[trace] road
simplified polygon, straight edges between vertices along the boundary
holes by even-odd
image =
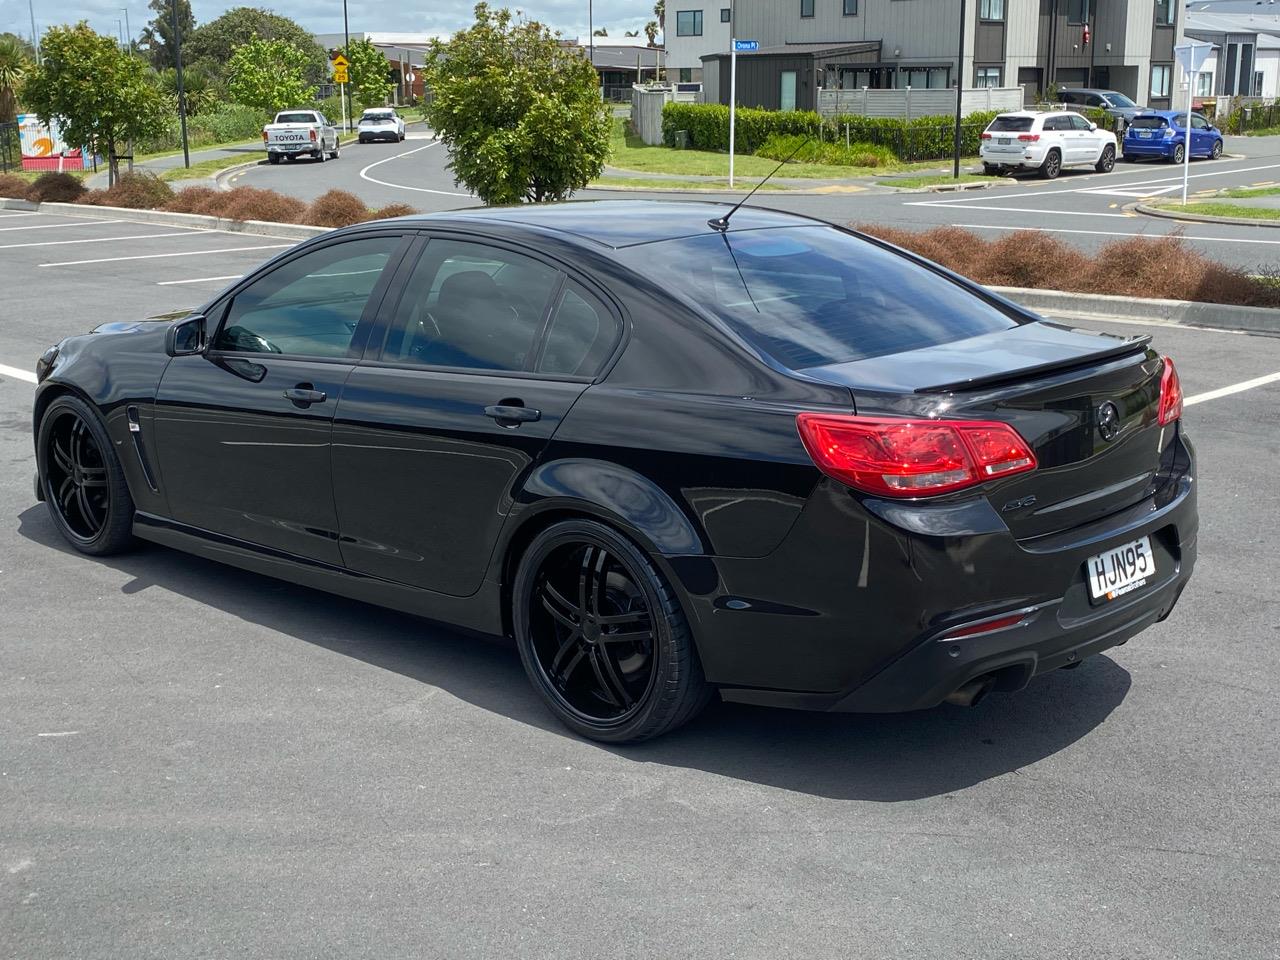
[[[7,292],[0,355],[0,958],[372,957],[689,958],[949,957],[958,960],[1263,960],[1280,956],[1280,834],[1276,831],[1280,665],[1280,588],[1275,545],[1280,537],[1280,380],[1220,395],[1216,391],[1280,372],[1280,340],[1166,326],[1094,323],[1100,330],[1147,334],[1177,359],[1190,400],[1185,419],[1200,453],[1200,565],[1172,618],[1124,646],[970,710],[949,707],[903,716],[812,715],[722,704],[676,735],[638,747],[608,748],[571,737],[540,706],[511,649],[417,620],[152,547],[101,561],[69,551],[32,495],[31,363],[47,345],[99,322],[202,302],[234,276],[284,248],[289,240],[0,211],[0,281]]]
[[[752,202],[843,223],[878,223],[922,229],[938,225],[963,226],[993,237],[1014,229],[1046,230],[1083,249],[1093,250],[1115,238],[1180,232],[1194,249],[1223,262],[1253,271],[1280,262],[1280,231],[1254,226],[1187,224],[1144,216],[1125,209],[1145,197],[1180,194],[1182,170],[1159,162],[1131,164],[1120,163],[1111,174],[1098,174],[1090,168],[1069,169],[1054,183],[1026,175],[1015,185],[954,194],[908,194],[871,188],[851,193],[804,195],[772,192],[757,196]],[[338,163],[319,164],[302,161],[273,167],[262,164],[234,177],[233,184],[273,189],[309,200],[333,187],[355,192],[374,208],[394,202],[407,203],[426,213],[478,204],[477,200],[452,181],[445,150],[428,132],[415,132],[402,144],[349,145]],[[1191,191],[1280,183],[1280,137],[1231,139],[1228,159],[1194,161],[1190,173]],[[579,192],[578,199],[648,196],[681,198],[690,195],[587,190]],[[712,195],[710,199],[737,200],[741,195]]]

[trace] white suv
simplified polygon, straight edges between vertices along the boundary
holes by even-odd
[[[1006,170],[1037,169],[1045,179],[1055,179],[1065,166],[1090,165],[1100,172],[1109,172],[1114,168],[1117,151],[1116,135],[1099,128],[1080,114],[1067,111],[1040,112],[1020,111],[997,115],[981,135],[980,154],[985,174],[995,174]]]

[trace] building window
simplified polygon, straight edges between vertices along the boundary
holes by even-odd
[[[1067,22],[1071,24],[1083,24],[1088,22],[1089,14],[1089,0],[1068,0],[1067,7]],[[1164,2],[1171,2],[1171,0],[1164,0]]]
[[[1173,25],[1175,17],[1175,9],[1174,0],[1155,0],[1155,21],[1157,25]]]
[[[1203,71],[1197,74],[1196,91],[1196,96],[1211,96],[1213,92],[1213,73]]]
[[[975,73],[975,86],[979,88],[997,88],[1001,86],[1002,76],[1002,68],[997,66],[990,66],[986,67],[977,67]]]
[[[1264,76],[1263,72],[1257,70],[1254,74],[1254,81],[1252,95],[1256,97],[1261,97],[1263,88]]]
[[[814,0],[800,0],[800,16],[803,18],[812,18],[815,14],[815,8]]]
[[[1150,96],[1154,99],[1168,99],[1170,96],[1172,68],[1171,64],[1153,64],[1151,68]]]
[[[720,9],[720,23],[731,23],[731,8],[726,7]]]
[[[1004,0],[980,0],[979,16],[981,20],[990,21],[1003,21],[1005,18],[1005,7]]]
[[[703,12],[699,10],[690,10],[688,11],[677,11],[677,36],[703,36]]]
[[[843,16],[853,16],[858,14],[858,4],[857,0],[843,0]]]
[[[688,83],[692,81],[692,68],[679,68],[679,75],[678,82],[684,83]]]

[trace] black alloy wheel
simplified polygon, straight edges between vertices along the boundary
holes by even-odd
[[[1056,179],[1061,172],[1062,167],[1061,154],[1056,149],[1050,151],[1043,162],[1041,168],[1041,176],[1045,179]]]
[[[119,463],[104,427],[90,407],[78,398],[64,395],[54,400],[42,418],[40,430],[40,467],[44,496],[52,517],[64,537],[79,551],[94,555],[102,555],[116,552],[130,544],[134,506]]]
[[[711,691],[704,681],[688,625],[669,585],[637,546],[599,522],[583,520],[559,522],[538,535],[523,556],[513,590],[513,623],[522,660],[532,683],[555,714],[578,734],[608,742],[633,742],[659,735],[687,721],[708,702]]]
[[[1108,144],[1104,149],[1095,167],[1098,172],[1105,173],[1109,173],[1114,169],[1115,163],[1115,148]]]

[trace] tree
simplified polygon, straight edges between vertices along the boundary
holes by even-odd
[[[653,9],[654,15],[657,21],[659,31],[665,36],[665,0],[656,0]]]
[[[630,38],[639,36],[639,30],[624,31],[624,37]]]
[[[316,90],[306,81],[307,53],[285,39],[253,39],[236,48],[228,66],[230,77],[227,90],[232,99],[239,103],[271,112],[305,104],[314,99]]]
[[[656,46],[656,39],[659,32],[659,26],[656,20],[650,20],[645,25],[644,30],[648,43],[650,47]]]
[[[117,38],[98,35],[83,20],[75,26],[50,27],[42,39],[43,64],[31,69],[21,91],[25,102],[45,124],[57,123],[66,144],[82,145],[95,153],[104,153],[109,159],[109,182],[113,184],[117,176],[117,147],[130,141],[158,135],[165,129],[165,99],[155,84],[143,60],[119,49]]]
[[[594,30],[592,35],[596,37],[606,37],[608,36],[606,28],[602,27],[603,28],[597,28]]]
[[[175,66],[175,40],[173,28],[173,10],[176,3],[181,39],[184,46],[194,31],[195,20],[189,0],[150,0],[149,7],[156,15],[143,29],[140,35],[140,45],[146,52],[153,66],[159,70]]]
[[[18,92],[28,72],[34,64],[29,44],[12,34],[0,35],[0,121],[5,123],[14,121],[16,117]]]
[[[447,148],[454,177],[490,204],[562,200],[600,175],[608,152],[609,114],[600,97],[596,71],[580,49],[563,47],[547,27],[536,21],[515,19],[509,9],[490,10],[486,2],[476,3],[474,26],[454,34],[450,41],[432,41],[423,74],[434,98],[425,109],[427,119]]]
[[[351,42],[348,57],[351,96],[361,109],[383,105],[394,84],[391,78],[389,65],[384,55],[367,39]]]
[[[294,21],[266,10],[249,7],[236,7],[215,19],[199,26],[183,46],[184,60],[205,59],[218,64],[228,65],[238,47],[256,38],[266,40],[286,40],[305,54],[305,79],[311,86],[327,82],[329,75],[329,63],[325,50],[316,43],[312,34]]]

